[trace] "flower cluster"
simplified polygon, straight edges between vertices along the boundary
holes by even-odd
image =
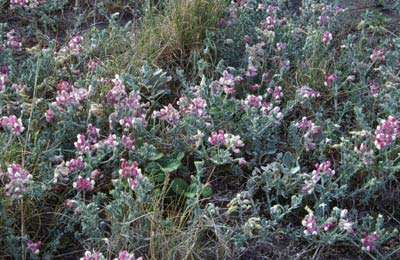
[[[325,76],[325,80],[324,85],[329,88],[331,88],[333,84],[333,82],[337,80],[337,75],[335,74],[326,74]]]
[[[4,116],[0,118],[0,128],[3,128],[4,130],[9,129],[13,135],[18,136],[25,130],[24,126],[23,126],[21,118],[18,118],[14,115],[10,115],[12,116]]]
[[[318,163],[315,164],[315,169],[310,173],[312,174],[303,174],[303,175],[306,179],[304,182],[304,187],[303,185],[302,191],[305,193],[310,194],[313,192],[316,185],[321,178],[321,174],[324,173],[331,177],[335,174],[335,171],[330,168],[331,166],[331,162],[329,161],[325,161],[320,164]]]
[[[239,153],[240,152],[239,148],[244,146],[244,144],[239,135],[234,135],[225,133],[224,130],[220,130],[217,132],[212,132],[208,140],[212,146],[221,145],[223,145],[230,149],[235,153]]]
[[[376,97],[378,96],[380,91],[380,86],[376,83],[374,82],[370,82],[369,84],[370,92],[369,92],[371,96]]]
[[[263,98],[261,97],[263,96],[248,95],[245,101],[244,100],[244,104],[248,107],[261,107],[262,104],[261,103]]]
[[[188,100],[187,96],[182,96],[177,103],[179,106],[180,110],[184,113],[188,114],[192,114],[197,117],[202,117],[207,115],[207,111],[206,109],[207,105],[206,100],[200,97],[197,97],[191,100]]]
[[[116,260],[143,260],[143,258],[142,257],[136,258],[134,255],[134,254],[127,252],[129,251],[124,250],[119,253],[118,258],[113,259]]]
[[[6,88],[6,86],[9,82],[9,67],[7,66],[0,66],[0,93],[4,92]]]
[[[80,176],[78,176],[78,180],[73,183],[73,188],[78,189],[76,190],[87,191],[91,191],[94,189],[95,181],[90,179],[91,178],[84,178]]]
[[[164,106],[164,108],[159,111],[154,111],[153,117],[158,118],[163,121],[165,121],[172,125],[174,125],[180,120],[180,116],[179,111],[174,108],[171,104],[166,105],[168,106]]]
[[[72,55],[76,56],[81,52],[82,48],[81,44],[83,40],[83,37],[80,35],[75,35],[71,37],[69,41],[69,45],[70,51]]]
[[[142,175],[141,169],[137,166],[139,166],[137,162],[135,161],[131,164],[127,161],[123,159],[121,159],[121,161],[119,173],[120,177],[127,179],[128,183],[131,188],[131,189],[135,189],[139,184],[140,186],[140,181],[146,181],[146,177]]]
[[[69,173],[80,170],[84,170],[86,167],[86,163],[84,161],[82,156],[80,156],[76,158],[66,162],[66,167],[68,167]]]
[[[304,142],[306,150],[306,151],[310,151],[315,150],[316,146],[316,144],[314,141],[313,136],[318,134],[322,131],[320,126],[316,126],[311,120],[309,120],[305,117],[303,117],[301,121],[295,124],[299,129],[303,129],[306,131],[303,135]]]
[[[365,165],[370,165],[373,163],[372,160],[373,154],[374,154],[372,149],[369,148],[367,144],[363,143],[359,146],[360,147],[354,146],[354,150],[357,155],[361,156],[362,160]]]
[[[105,103],[113,106],[115,111],[109,116],[110,126],[112,126],[117,122],[123,127],[124,131],[127,131],[135,126],[139,126],[146,127],[147,123],[146,117],[147,109],[150,105],[150,103],[144,103],[140,100],[142,99],[139,93],[135,91],[133,91],[128,94],[121,80],[117,74],[113,80],[114,86],[111,90],[107,92],[105,99]]]
[[[20,199],[22,196],[22,194],[28,191],[29,187],[32,182],[32,175],[26,170],[24,170],[20,164],[13,164],[8,167],[8,168],[6,173],[4,173],[0,172],[0,176],[5,175],[9,180],[5,187],[6,191],[6,196],[10,196],[14,199]]]
[[[326,45],[330,45],[329,44],[333,38],[331,33],[327,31],[326,31],[322,33],[321,39],[322,43]]]
[[[314,98],[319,97],[321,93],[315,90],[314,90],[307,86],[302,86],[301,88],[296,91],[301,95],[301,96],[303,99]]]
[[[11,31],[7,33],[7,46],[12,49],[20,50],[22,46],[21,40],[20,39],[16,32],[13,30],[11,30]]]
[[[378,233],[374,232],[371,234],[370,234],[366,232],[364,237],[365,238],[361,239],[362,245],[363,243],[362,250],[364,250],[370,252],[374,251],[375,247],[375,242],[379,239],[380,235]]]
[[[264,59],[264,51],[265,43],[261,42],[251,46],[247,44],[246,45],[246,52],[248,55],[248,65],[245,74],[248,77],[254,77],[258,75],[258,70],[262,63]]]
[[[307,236],[312,235],[318,235],[319,231],[321,230],[326,232],[335,228],[339,226],[339,231],[345,232],[350,235],[355,233],[354,227],[354,223],[348,220],[348,209],[340,209],[336,207],[332,208],[331,216],[326,219],[319,227],[318,223],[317,218],[312,210],[306,207],[308,213],[303,220],[302,225],[306,228],[303,233]]]
[[[57,107],[60,112],[66,111],[70,107],[75,107],[82,108],[80,104],[83,101],[87,100],[88,96],[87,90],[83,88],[76,88],[72,85],[65,81],[63,81],[58,83],[56,87],[57,93],[56,102],[53,102],[52,105]],[[50,109],[46,111],[46,119],[49,123],[54,119],[54,110]]]
[[[135,147],[134,145],[136,141],[135,139],[131,137],[131,134],[127,135],[123,135],[121,139],[122,145],[127,149],[130,151],[132,151]]]
[[[99,252],[98,252],[93,249],[91,253],[91,251],[85,251],[84,256],[79,259],[81,260],[105,260],[105,258],[103,254]]]
[[[33,254],[39,254],[39,248],[42,244],[42,242],[40,241],[34,242],[31,240],[30,239],[27,243],[27,247],[29,251]]]
[[[47,3],[47,0],[10,0],[10,7],[11,9],[15,9],[16,6],[20,6],[21,7],[30,9],[35,8],[40,5],[43,4]]]
[[[372,51],[374,52],[370,55],[370,59],[375,62],[376,61],[381,61],[381,62],[385,61],[385,50],[383,49],[377,49]]]
[[[386,148],[395,142],[396,138],[400,138],[400,119],[392,116],[389,116],[386,120],[382,120],[380,125],[378,125],[375,131],[375,139],[374,143],[378,150],[382,150]]]
[[[302,224],[306,229],[305,228],[304,233],[306,236],[313,235],[317,235],[319,230],[316,222],[316,218],[313,212],[314,211],[309,210],[308,213],[308,215],[306,215],[302,222]]]

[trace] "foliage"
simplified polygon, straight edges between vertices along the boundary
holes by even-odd
[[[251,251],[258,243],[267,243],[279,249],[274,238],[279,235],[301,248],[298,257],[317,258],[326,249],[342,248],[372,259],[389,259],[398,256],[399,191],[400,87],[400,39],[379,13],[366,10],[354,30],[342,31],[341,25],[351,11],[325,1],[302,1],[302,9],[286,1],[252,0],[227,3],[223,1],[174,1],[147,2],[139,7],[136,1],[100,1],[96,4],[45,1],[1,2],[0,54],[0,255],[6,259],[52,259],[70,256],[80,259],[157,259],[235,259],[243,256],[262,257]],[[59,13],[83,9],[68,26],[67,34],[57,38]],[[26,17],[36,21],[40,16],[47,17],[42,23],[24,27]],[[88,31],[82,29],[92,18],[108,24],[100,27],[96,22]],[[125,19],[144,14],[139,34],[137,24]],[[279,250],[271,250],[267,255],[277,259]],[[91,9],[91,16],[83,17]],[[293,257],[290,250],[285,257]]]

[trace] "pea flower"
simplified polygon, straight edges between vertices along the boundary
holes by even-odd
[[[143,258],[141,257],[137,258],[133,255],[135,254],[128,253],[126,250],[119,252],[118,258],[113,259],[116,260],[143,260]]]
[[[380,91],[380,86],[376,83],[374,82],[370,82],[369,84],[370,92],[369,92],[371,96],[376,97],[378,96]]]
[[[22,193],[28,192],[29,186],[32,182],[32,175],[26,170],[24,170],[20,164],[12,164],[7,168],[7,172],[5,173],[4,173],[0,171],[0,176],[3,175],[8,178],[9,182],[5,185],[6,192],[6,196],[10,196],[13,199],[18,199],[22,198]]]
[[[74,142],[74,145],[80,155],[83,155],[86,151],[90,151],[90,145],[88,141],[87,143],[85,136],[82,134],[78,134],[77,136],[77,140],[78,141]]]
[[[248,95],[245,101],[244,100],[244,104],[248,107],[261,107],[262,96]]]
[[[23,126],[21,118],[18,118],[14,115],[10,115],[12,116],[4,116],[1,118],[0,119],[0,127],[2,127],[4,129],[9,129],[14,136],[19,136],[25,129]]]
[[[7,84],[9,83],[9,70],[8,66],[0,66],[0,93],[4,92]]]
[[[213,146],[221,144],[221,145],[225,145],[226,143],[225,137],[224,130],[220,130],[217,132],[212,132],[210,138],[209,136],[208,140],[212,146],[213,144]]]
[[[380,125],[378,125],[375,131],[375,139],[374,143],[378,150],[382,150],[394,143],[396,139],[400,136],[400,119],[398,118],[394,118],[393,116],[389,116],[387,120],[382,120]]]
[[[329,22],[329,16],[325,15],[321,15],[320,17],[319,15],[319,25],[322,26],[327,26]]]
[[[163,108],[159,111],[154,111],[153,117],[154,116],[155,118],[159,118],[160,120],[165,121],[171,125],[175,125],[180,119],[180,115],[178,110],[177,110],[170,104],[169,104]]]
[[[335,74],[326,74],[325,76],[325,80],[324,85],[329,88],[331,88],[333,84],[333,82],[337,80],[337,75]]]
[[[378,233],[375,232],[371,234],[367,233],[365,233],[365,235],[363,239],[361,239],[362,245],[363,243],[362,250],[364,250],[369,252],[373,252],[375,248],[375,244],[376,240],[378,240],[380,236]]]
[[[94,180],[90,180],[90,178],[84,178],[80,176],[78,176],[78,180],[77,181],[73,183],[73,188],[78,189],[76,190],[87,191],[92,191],[94,188],[95,182]]]
[[[311,98],[315,98],[320,96],[320,92],[314,90],[307,86],[302,86],[301,88],[296,91],[301,95],[301,97],[304,99]]]
[[[332,34],[330,32],[326,31],[324,32],[323,33],[321,39],[322,43],[326,45],[328,45],[333,38],[332,39]]]
[[[302,222],[302,224],[306,229],[305,228],[304,233],[306,236],[313,235],[317,235],[319,230],[316,222],[316,218],[313,212],[308,208],[305,209],[309,212],[308,213],[305,217]]]
[[[385,50],[383,49],[377,49],[372,51],[374,52],[370,55],[370,59],[375,62],[376,61],[381,61],[381,62],[385,61]]]
[[[42,242],[40,241],[34,242],[31,240],[30,239],[27,243],[27,247],[29,251],[33,254],[39,254],[39,247],[41,246]]]
[[[105,258],[103,254],[98,252],[93,249],[91,253],[91,251],[85,251],[84,256],[79,259],[81,260],[105,260]]]

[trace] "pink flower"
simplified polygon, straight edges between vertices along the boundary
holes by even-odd
[[[375,146],[376,146],[378,150],[382,150],[394,143],[396,139],[400,136],[400,119],[398,118],[394,118],[393,116],[389,116],[387,120],[382,120],[380,125],[378,125],[375,131]]]
[[[154,117],[161,119],[159,120],[165,121],[172,125],[174,125],[180,120],[180,116],[179,111],[174,108],[171,104],[168,104],[168,106],[164,106],[160,111],[154,111]]]
[[[0,66],[0,93],[4,92],[7,84],[9,83],[9,70],[8,66]]]
[[[354,234],[355,232],[354,227],[354,223],[353,223],[342,218],[339,221],[339,229],[343,231],[345,231],[349,234]]]
[[[325,15],[321,15],[320,17],[319,15],[319,25],[323,26],[327,26],[329,22],[329,16]]]
[[[138,168],[138,164],[135,160],[130,166],[129,162],[122,159],[121,161],[119,173],[120,176],[123,177],[127,178],[132,177],[136,177],[141,173],[141,169]]]
[[[240,167],[242,167],[246,166],[248,162],[247,162],[245,158],[241,157],[239,159],[238,157],[238,162]]]
[[[135,139],[131,137],[131,134],[127,135],[123,135],[121,141],[122,141],[122,145],[127,149],[130,151],[132,151],[135,147],[134,145],[136,141]]]
[[[273,13],[280,10],[279,6],[269,5],[267,9],[267,13]]]
[[[67,207],[71,209],[72,207],[73,209],[74,204],[78,203],[74,200],[68,199],[65,201]]]
[[[275,26],[276,22],[275,18],[270,16],[269,15],[266,19],[266,23],[265,21],[262,25],[262,27],[265,31],[265,29],[271,29]]]
[[[1,173],[0,171],[0,175],[5,175],[9,180],[9,182],[5,185],[6,195],[11,197],[14,199],[18,199],[22,198],[22,193],[28,192],[29,186],[32,182],[32,175],[26,170],[24,170],[20,164],[12,164],[7,168],[7,172],[5,173]]]
[[[279,42],[275,45],[277,46],[277,50],[280,51],[284,51],[286,48],[286,43],[282,42]]]
[[[78,134],[77,137],[77,141],[75,142],[74,143],[75,148],[77,149],[78,153],[82,155],[86,153],[86,151],[90,151],[90,145],[86,140],[84,135],[82,134]]]
[[[380,90],[380,86],[374,82],[370,82],[369,84],[370,92],[369,92],[373,97],[377,97],[379,94]]]
[[[247,107],[261,107],[262,96],[248,95],[245,101],[244,102]]]
[[[333,84],[333,82],[337,80],[337,75],[335,74],[326,74],[325,76],[325,80],[324,85],[329,88],[331,88]]]
[[[4,129],[10,129],[13,135],[15,136],[19,136],[25,129],[22,124],[22,122],[21,118],[17,118],[15,115],[13,115],[6,117],[7,116],[3,116],[1,119],[0,117],[0,127],[2,127]]]
[[[192,111],[195,116],[200,117],[206,115],[206,109],[207,103],[206,105],[206,100],[200,97],[196,97],[198,98],[193,99],[190,105],[189,104],[189,109]]]
[[[311,98],[315,98],[320,96],[320,93],[317,91],[310,88],[306,86],[302,86],[301,88],[296,91],[299,93],[300,93],[303,99]]]
[[[345,9],[339,6],[335,6],[334,15],[336,16],[341,13],[345,12]]]
[[[7,42],[7,46],[12,49],[20,50],[22,46],[21,40],[20,39],[16,32],[13,30],[11,30],[11,31],[7,33],[7,38],[8,38]]]
[[[46,120],[49,124],[50,123],[56,118],[56,116],[54,112],[53,109],[49,108],[46,112],[45,115]]]
[[[381,62],[385,61],[385,50],[383,49],[377,49],[372,51],[374,52],[370,55],[370,59],[375,62],[376,61],[381,61]]]
[[[114,259],[117,260],[142,260],[142,257],[136,258],[135,258],[134,254],[129,253],[125,250],[119,253],[118,259]]]
[[[121,163],[119,173],[120,177],[126,179],[131,189],[135,189],[140,183],[140,181],[144,181],[146,178],[142,175],[141,170],[138,166],[139,166],[137,162],[135,160],[130,166],[129,162],[128,162],[123,159],[121,159]]]
[[[66,162],[66,166],[68,167],[70,173],[71,173],[77,170],[82,170],[86,168],[86,164],[84,162],[82,157],[80,156],[75,159],[71,159],[71,160]]]
[[[93,144],[94,143],[98,142],[97,141],[100,137],[100,129],[95,127],[92,124],[88,124],[86,132],[88,137],[89,137],[89,142]]]
[[[260,85],[258,84],[253,84],[249,86],[249,90],[254,92],[255,91],[259,89],[260,87]]]
[[[39,254],[39,247],[40,247],[42,243],[41,241],[33,242],[31,241],[33,240],[29,240],[27,243],[27,247],[29,251],[33,254]]]
[[[228,149],[231,149],[234,153],[238,153],[240,152],[239,148],[244,147],[244,144],[239,135],[225,134],[224,133],[225,145]]]
[[[329,218],[328,218],[326,222],[321,225],[321,226],[324,231],[328,231],[328,230],[336,227],[336,218],[331,217]]]
[[[380,235],[375,232],[371,234],[365,233],[365,237],[362,239],[361,238],[362,245],[363,243],[362,250],[364,250],[370,252],[374,251],[375,247],[375,241],[379,239]]]
[[[78,190],[85,191],[92,191],[94,188],[95,182],[94,180],[90,180],[90,178],[83,178],[80,176],[78,176],[78,180],[77,181],[73,183],[73,187]]]
[[[96,169],[92,171],[90,175],[90,179],[94,180],[92,179],[102,178],[103,176],[102,172],[98,169]]]
[[[220,130],[217,132],[212,132],[210,138],[209,136],[208,140],[212,146],[213,144],[213,146],[221,144],[221,145],[225,145],[226,143],[225,137],[224,130]]]
[[[101,260],[105,259],[103,255],[104,254],[102,254],[98,252],[93,249],[91,253],[91,251],[87,251],[84,253],[84,257],[81,257],[80,260]]]
[[[318,229],[315,216],[311,210],[309,210],[309,214],[305,216],[305,217],[302,222],[302,224],[306,229],[305,228],[304,233],[306,236],[313,235],[317,235],[319,230]]]
[[[326,45],[328,45],[332,39],[332,34],[330,32],[326,31],[324,32],[323,33],[321,39],[322,43]]]
[[[69,41],[69,47],[72,55],[76,55],[75,56],[79,54],[82,48],[81,45],[82,40],[83,42],[83,37],[80,35],[75,35],[71,37]]]

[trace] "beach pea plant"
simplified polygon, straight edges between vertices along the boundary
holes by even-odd
[[[396,259],[400,257],[399,221],[400,125],[400,33],[390,26],[396,19],[394,12],[384,20],[378,6],[356,10],[332,1],[315,0],[291,1],[247,0],[215,3],[226,9],[211,27],[208,20],[202,27],[201,13],[187,15],[198,19],[203,42],[196,42],[195,50],[182,43],[168,44],[169,48],[182,45],[189,60],[172,63],[136,53],[144,48],[145,36],[140,34],[141,15],[148,20],[166,14],[174,18],[173,1],[144,2],[142,7],[131,1],[0,1],[0,259],[119,259],[256,259],[358,257],[362,259]],[[150,53],[180,53],[180,48],[157,50]],[[383,10],[398,7],[382,0]],[[37,22],[27,24],[27,18]],[[190,12],[199,8],[185,8]]]

